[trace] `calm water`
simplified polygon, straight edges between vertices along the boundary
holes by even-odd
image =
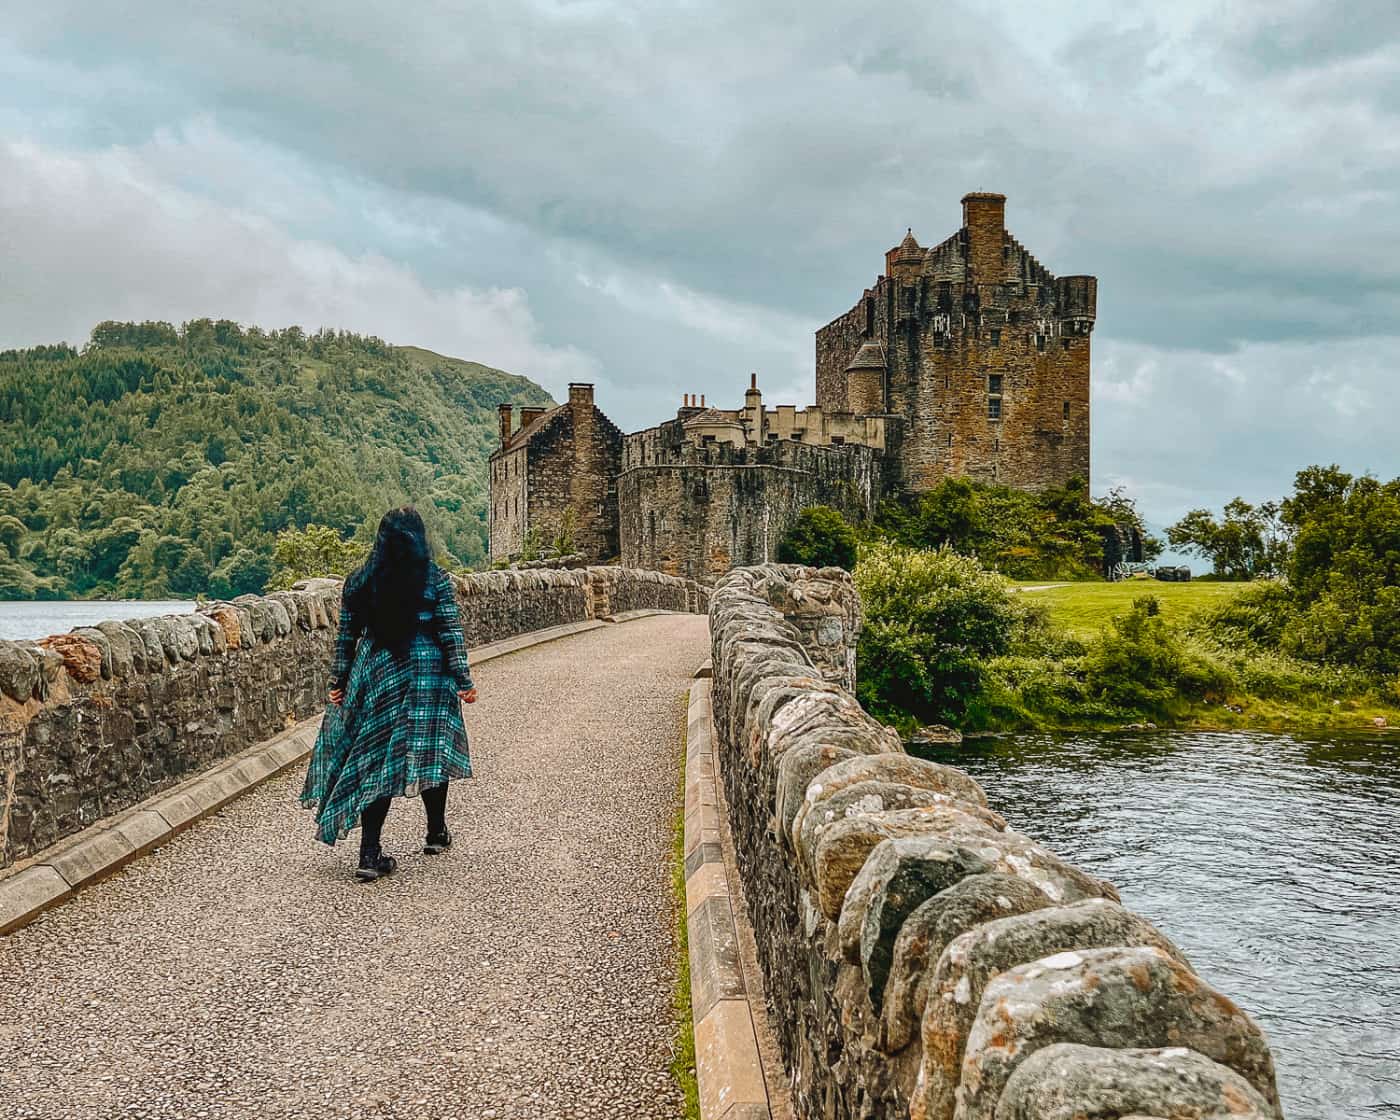
[[[18,601],[0,603],[0,640],[31,640],[108,620],[119,620],[192,611],[195,604],[190,601]]]
[[[1185,952],[1203,977],[1243,1006],[1260,1023],[1274,1050],[1288,1120],[1400,1117],[1400,742],[1370,739],[1310,740],[1265,734],[1153,733],[1144,735],[1022,736],[980,741],[928,755],[974,773],[1012,825],[1119,887],[1126,905],[1158,924]]]

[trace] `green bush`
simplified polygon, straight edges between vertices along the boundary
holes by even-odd
[[[854,575],[867,619],[858,644],[858,694],[863,704],[877,717],[896,724],[962,721],[968,705],[981,691],[987,659],[1007,652],[1023,616],[1000,578],[984,570],[975,560],[942,548],[936,552],[911,550],[888,542],[876,542],[863,549]]]
[[[837,510],[824,506],[815,506],[804,509],[780,542],[777,552],[779,562],[808,565],[818,567],[839,567],[849,571],[856,567],[858,540],[856,531]]]
[[[1207,636],[1228,648],[1256,651],[1279,649],[1284,633],[1295,620],[1297,612],[1290,591],[1279,582],[1260,582],[1202,612],[1191,621],[1190,628],[1193,633]]]
[[[1089,648],[1083,662],[1088,695],[1128,711],[1167,716],[1184,701],[1222,700],[1235,685],[1228,668],[1202,647],[1177,634],[1162,617],[1157,599],[1149,595],[1136,598],[1130,611],[1113,619],[1111,624]]]
[[[332,527],[309,525],[303,530],[287,529],[277,534],[272,557],[276,567],[270,586],[274,589],[288,589],[300,579],[346,575],[366,557],[368,548],[354,540],[344,540]]]

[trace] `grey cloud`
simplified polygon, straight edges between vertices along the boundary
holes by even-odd
[[[0,62],[23,78],[0,93],[0,131],[56,148],[129,147],[153,181],[271,224],[283,239],[403,264],[430,293],[519,289],[529,294],[528,343],[550,354],[574,346],[612,385],[623,424],[648,423],[682,391],[729,390],[753,367],[774,385],[809,385],[810,327],[847,308],[908,224],[927,244],[958,227],[957,199],[968,188],[1006,191],[1009,226],[1053,271],[1100,276],[1099,353],[1166,370],[1196,397],[1161,399],[1202,448],[1235,449],[1235,469],[1287,482],[1279,455],[1309,458],[1340,445],[1310,428],[1316,416],[1282,407],[1297,362],[1344,365],[1353,346],[1392,359],[1400,329],[1400,174],[1397,18],[1392,4],[1172,5],[1090,0],[1057,8],[991,9],[897,1],[872,11],[835,3],[585,4],[287,5],[264,0],[198,9],[163,0],[133,10],[55,0],[11,13]],[[1111,387],[1099,414],[1100,466],[1151,461],[1158,481],[1183,475],[1180,441],[1112,443],[1131,418]],[[1222,360],[1233,360],[1257,397],[1254,411],[1213,411],[1208,390]],[[1356,453],[1379,465],[1389,453],[1379,441]]]

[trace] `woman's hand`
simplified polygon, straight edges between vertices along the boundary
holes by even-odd
[[[474,687],[466,690],[459,690],[458,695],[461,702],[468,704],[472,704],[476,702],[478,698],[477,689]]]
[[[340,705],[344,699],[344,689],[330,689],[328,696],[329,702],[334,705]]]

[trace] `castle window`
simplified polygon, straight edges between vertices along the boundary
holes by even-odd
[[[953,434],[950,432],[947,437],[947,445],[950,449],[953,445]]]
[[[1063,403],[1063,419],[1067,422],[1070,418],[1070,402],[1066,399]]]
[[[989,420],[1000,420],[1002,416],[1002,398],[999,396],[988,396],[988,416]]]
[[[864,334],[867,337],[873,336],[875,316],[875,304],[873,298],[866,298],[864,302],[865,322]]]
[[[844,445],[844,437],[840,436],[831,436],[830,442],[832,446],[840,446]]]
[[[1066,337],[1062,339],[1062,349],[1066,351],[1070,350],[1071,342],[1070,338]]]
[[[999,346],[1001,339],[1001,333],[1000,329],[993,329],[990,333],[991,346]]]
[[[1003,375],[999,374],[990,374],[988,377],[988,393],[995,395],[1001,394],[1003,390]]]
[[[1044,351],[1046,343],[1046,336],[1042,334],[1038,334],[1036,337],[1036,346],[1038,351]]]

